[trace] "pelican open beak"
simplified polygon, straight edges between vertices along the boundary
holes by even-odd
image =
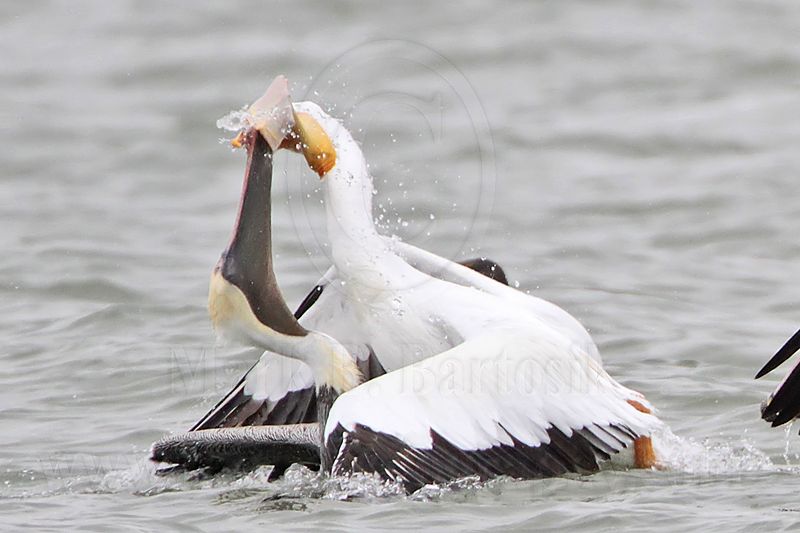
[[[271,194],[273,163],[273,153],[281,144],[294,123],[286,78],[278,77],[250,110],[254,118],[250,127],[236,138],[236,142],[247,149],[247,165],[235,228],[230,243],[223,253],[212,274],[209,291],[208,310],[214,326],[220,333],[245,341],[252,341],[275,332],[286,335],[303,336],[308,332],[299,325],[288,308],[279,290],[273,269],[271,244]]]
[[[230,143],[235,149],[245,146],[247,132],[251,129],[257,130],[266,140],[274,152],[281,148],[302,154],[310,168],[322,178],[336,165],[336,151],[330,138],[317,120],[308,113],[294,112],[288,90],[288,83],[285,77],[278,76],[263,95],[248,108],[250,128],[239,133]]]

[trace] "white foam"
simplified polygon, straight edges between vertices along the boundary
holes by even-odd
[[[270,485],[276,489],[277,496],[284,498],[307,498],[337,500],[370,499],[405,495],[402,487],[399,483],[382,480],[378,475],[358,473],[344,476],[328,477],[319,474],[299,465],[292,465],[286,472],[284,476]]]
[[[232,111],[217,120],[216,123],[217,128],[232,132],[238,132],[246,128],[251,124],[254,117],[249,113],[246,106],[240,109]]]
[[[679,471],[691,474],[726,474],[740,472],[765,471],[774,471],[779,469],[766,454],[757,448],[748,440],[744,438],[734,441],[719,441],[715,442],[707,439],[702,442],[698,442],[691,438],[678,437],[666,426],[653,435],[653,446],[660,464],[668,470]]]

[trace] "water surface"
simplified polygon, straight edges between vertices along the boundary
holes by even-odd
[[[0,177],[0,294],[2,298],[0,368],[0,512],[8,529],[153,530],[424,528],[620,530],[774,530],[798,523],[798,437],[760,422],[757,408],[778,377],[754,383],[753,373],[799,325],[800,204],[797,200],[800,159],[800,7],[790,1],[606,1],[601,2],[467,3],[455,11],[427,2],[364,6],[358,3],[295,2],[269,8],[256,1],[197,6],[176,2],[16,2],[0,7]],[[659,441],[669,467],[666,471],[608,471],[590,477],[461,485],[405,499],[371,483],[323,484],[300,470],[276,485],[266,484],[264,472],[204,481],[156,478],[145,458],[149,444],[167,432],[184,429],[208,409],[258,354],[216,343],[203,308],[208,274],[230,234],[244,161],[220,143],[215,119],[257,97],[277,72],[293,80],[293,90],[332,107],[361,140],[378,188],[376,211],[385,230],[453,259],[482,253],[500,261],[516,284],[568,309],[592,331],[612,376],[647,395],[674,432]],[[277,269],[286,298],[295,306],[328,264],[318,185],[296,158],[283,158],[275,183]]]

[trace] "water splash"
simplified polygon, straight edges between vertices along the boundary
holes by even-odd
[[[513,480],[503,477],[481,482],[477,476],[463,478],[446,484],[426,486],[408,496],[399,482],[382,480],[378,475],[362,473],[333,477],[320,474],[300,465],[294,465],[288,469],[283,477],[275,481],[268,480],[272,467],[264,466],[246,473],[227,471],[208,478],[198,471],[156,476],[154,465],[144,458],[129,464],[126,468],[116,469],[70,482],[56,488],[51,486],[49,492],[112,493],[127,492],[143,496],[152,496],[166,492],[200,490],[222,490],[219,497],[229,500],[245,498],[255,494],[266,495],[266,501],[335,500],[339,501],[405,498],[415,501],[463,500],[485,490],[496,492]],[[706,475],[720,475],[762,471],[771,472],[786,471],[787,467],[774,464],[767,455],[746,439],[724,442],[700,441],[675,435],[667,426],[653,435],[653,443],[661,463],[666,471]]]
[[[478,476],[469,476],[444,484],[434,484],[424,486],[407,497],[413,501],[435,502],[443,500],[452,501],[464,501],[474,496],[477,492],[486,490],[496,494],[500,493],[502,489],[506,484],[515,482],[512,478],[502,476],[488,480],[482,482]]]
[[[653,435],[653,443],[656,453],[664,467],[669,470],[679,471],[691,474],[727,474],[739,472],[766,471],[774,471],[779,469],[766,454],[757,448],[748,440],[743,438],[737,442],[713,442],[706,440],[698,443],[695,439],[679,437],[666,427]]]
[[[248,127],[255,118],[248,112],[246,105],[240,109],[230,112],[216,121],[217,128],[227,131],[236,133]]]
[[[247,105],[240,109],[232,111],[217,120],[216,123],[217,128],[236,134],[256,125],[276,121],[280,121],[282,114],[286,112],[286,108],[279,106],[272,109],[256,111],[254,114]],[[220,142],[230,142],[231,139],[226,139],[222,138]],[[289,133],[282,130],[283,134]]]
[[[142,496],[152,496],[166,492],[223,489],[216,497],[222,501],[231,501],[244,499],[261,493],[264,502],[313,500],[362,501],[397,498],[407,498],[414,501],[434,501],[467,498],[482,490],[495,490],[511,480],[504,477],[482,482],[476,475],[439,485],[427,485],[408,496],[400,482],[382,479],[376,474],[357,473],[333,477],[320,474],[300,465],[292,465],[279,480],[269,481],[272,466],[263,466],[247,473],[235,472],[223,472],[207,478],[197,471],[172,474],[162,477],[156,476],[150,462],[143,461],[138,466],[107,473],[93,492],[102,493],[130,492]]]
[[[198,472],[185,472],[161,476],[156,475],[155,465],[147,459],[143,458],[125,469],[109,471],[99,481],[96,488],[91,492],[102,493],[113,493],[128,492],[139,495],[146,496],[156,495],[166,492],[185,490],[196,487],[201,484]]]
[[[298,465],[292,465],[282,478],[272,483],[276,490],[276,494],[271,498],[303,498],[337,500],[370,499],[405,496],[401,483],[382,480],[378,475],[359,473],[343,476],[331,477],[314,472],[305,467]]]
[[[791,443],[794,441],[792,433],[794,422],[794,418],[785,428],[785,438],[786,440],[784,450],[782,456],[787,465],[792,464],[792,460],[796,462],[800,458],[800,454],[796,452],[791,454]]]

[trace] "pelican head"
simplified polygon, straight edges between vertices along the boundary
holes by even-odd
[[[318,386],[327,386],[340,393],[348,390],[360,382],[361,377],[353,358],[341,344],[330,336],[303,328],[289,310],[277,284],[273,268],[271,242],[271,196],[273,153],[289,138],[299,135],[289,99],[286,78],[278,77],[249,111],[253,119],[248,128],[235,139],[233,144],[243,147],[247,150],[246,170],[236,223],[231,240],[212,272],[209,289],[208,310],[214,328],[222,336],[304,361],[312,368]]]

